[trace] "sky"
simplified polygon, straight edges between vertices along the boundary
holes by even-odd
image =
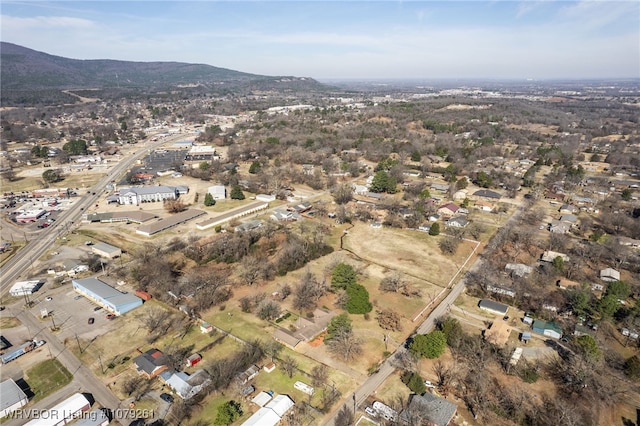
[[[78,59],[112,59],[134,61],[172,61],[205,64],[262,75],[310,77],[320,80],[359,79],[563,79],[640,78],[640,1],[502,1],[385,1],[178,1],[21,1],[1,0],[0,11],[0,40],[54,55]]]

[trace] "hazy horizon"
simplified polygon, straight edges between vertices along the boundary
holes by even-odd
[[[556,2],[468,1],[460,2],[410,1],[244,2],[197,1],[193,2],[159,1],[119,2],[115,1],[73,2],[4,1],[0,18],[2,40],[54,55],[77,59],[106,59],[149,62],[156,61],[199,63],[261,75],[310,77],[321,81],[407,80],[449,80],[522,81],[635,79],[640,77],[640,4],[634,1],[562,1]]]

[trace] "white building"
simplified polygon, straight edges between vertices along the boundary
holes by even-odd
[[[28,403],[28,398],[22,389],[17,385],[13,379],[8,379],[0,383],[0,419],[14,412]]]
[[[213,185],[208,188],[207,192],[213,196],[214,200],[222,200],[226,199],[226,189],[224,185]]]
[[[284,416],[294,405],[293,400],[285,395],[279,395],[263,407],[261,408],[242,424],[242,426],[274,426],[278,424]]]
[[[119,191],[118,203],[122,205],[138,205],[144,202],[155,202],[176,199],[178,198],[178,192],[175,187],[159,186],[153,187],[146,187],[124,188]]]
[[[41,280],[35,280],[33,281],[25,281],[17,282],[11,287],[10,291],[10,295],[15,297],[33,294],[35,292],[45,283]]]

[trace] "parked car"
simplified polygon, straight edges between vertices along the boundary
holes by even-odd
[[[163,392],[160,396],[160,398],[164,401],[168,403],[172,403],[174,399],[173,398],[170,394],[164,393]]]
[[[102,309],[102,307],[98,306],[94,308],[94,311],[98,311]]]
[[[112,320],[117,316],[114,314],[107,314],[106,317],[106,319],[111,320]]]
[[[44,299],[47,301],[51,301],[52,299],[53,298],[49,296]]]
[[[88,320],[88,324],[93,324],[95,320],[93,317],[90,317]]]

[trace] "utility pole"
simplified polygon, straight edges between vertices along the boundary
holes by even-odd
[[[77,335],[77,334],[76,332],[75,336],[78,346],[80,354],[84,353],[83,352],[83,351],[80,344],[79,339]]]

